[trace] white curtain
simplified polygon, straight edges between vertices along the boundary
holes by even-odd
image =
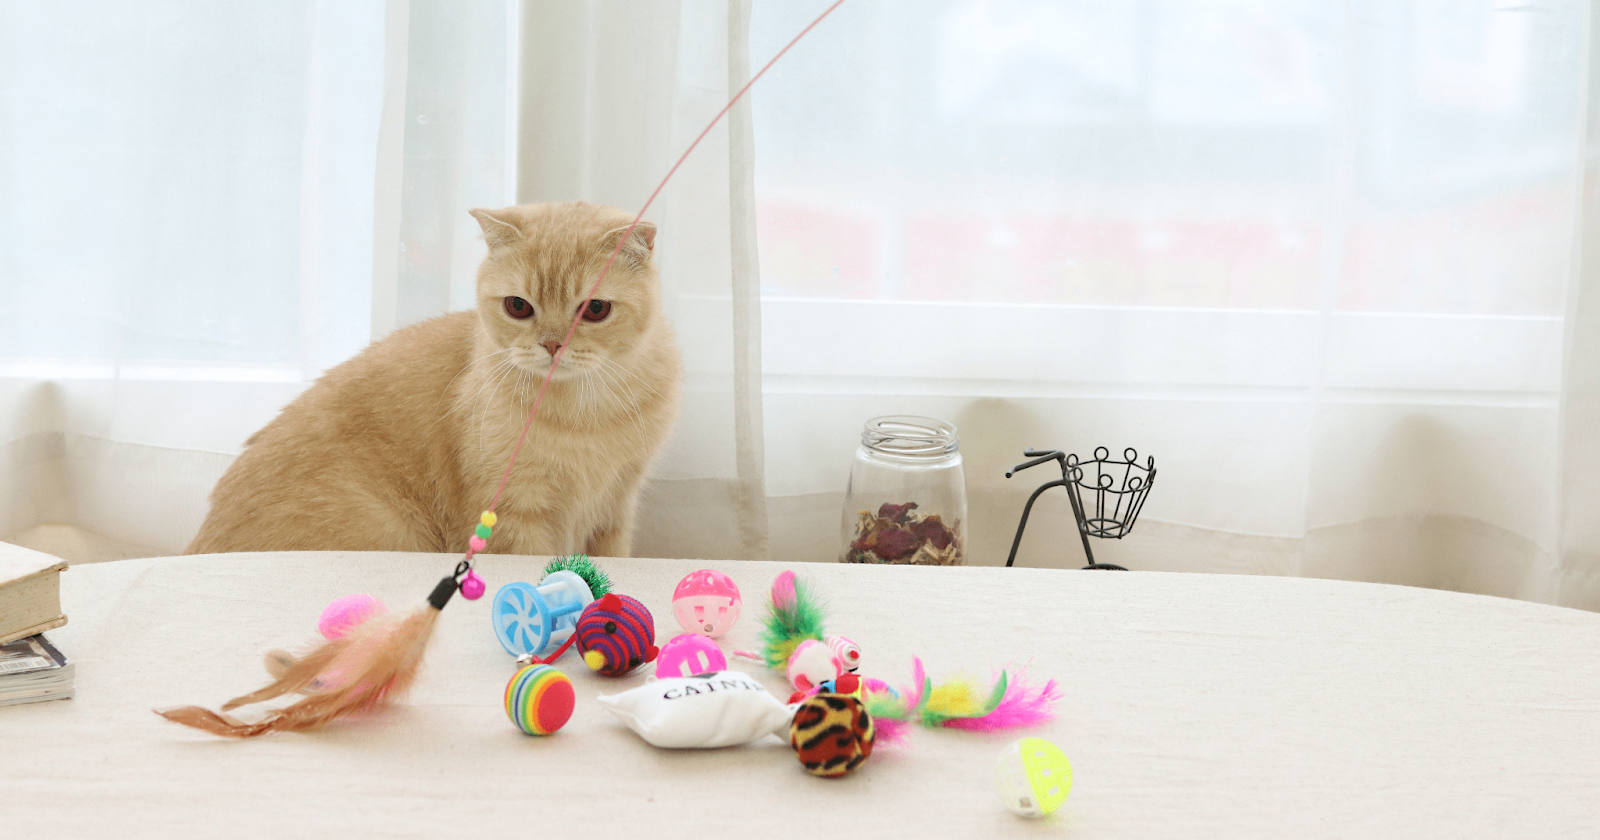
[[[1022,504],[1047,467],[1003,478],[1029,445],[1088,455],[1097,445],[1155,456],[1160,477],[1131,536],[1094,544],[1096,558],[1140,569],[1309,575],[1423,585],[1600,608],[1597,421],[1596,232],[1590,176],[1591,14],[1580,1],[850,0],[784,59],[687,162],[653,207],[669,307],[689,366],[685,412],[645,494],[637,552],[648,556],[835,558],[845,478],[863,420],[919,412],[958,424],[971,496],[969,563],[1003,564]],[[204,514],[206,493],[247,436],[321,371],[398,326],[468,305],[481,243],[466,208],[583,197],[633,210],[742,81],[827,4],[821,2],[302,1],[284,3],[0,4],[0,533],[109,557],[180,551]],[[1017,562],[1073,568],[1084,562],[1064,499],[1052,492],[1036,508]]]
[[[321,372],[398,327],[472,304],[474,271],[485,250],[468,209],[528,201],[586,199],[637,209],[682,150],[727,102],[731,77],[743,82],[748,6],[723,2],[623,3],[410,0],[219,4],[170,0],[143,4],[0,5],[0,294],[0,537],[75,557],[96,559],[181,552],[205,515],[207,494],[247,437]],[[767,550],[760,439],[758,330],[757,295],[749,201],[749,107],[708,137],[653,206],[669,309],[684,340],[689,395],[682,420],[647,489],[636,552],[663,556],[762,557]],[[731,163],[728,125],[740,125],[739,164]],[[729,200],[734,183],[747,195],[737,206]]]
[[[1097,445],[1155,456],[1159,476],[1132,536],[1095,543],[1096,558],[1141,569],[1306,575],[1431,586],[1600,608],[1596,558],[1592,383],[1599,363],[1584,296],[1594,268],[1576,249],[1585,198],[1585,99],[1591,52],[1586,3],[1452,0],[1050,2],[1046,0],[883,1],[845,6],[756,98],[758,205],[763,260],[768,471],[776,546],[801,544],[814,556],[838,539],[821,518],[840,503],[849,453],[863,420],[875,414],[922,412],[960,427],[972,499],[972,557],[1004,563],[1026,494],[1049,477],[1042,468],[1005,479],[1028,445],[1090,455]],[[1064,493],[1042,497],[1017,560],[1030,565],[1082,565]],[[757,4],[752,53],[765,54],[821,4]]]
[[[301,389],[303,381],[360,348],[369,336],[374,151],[383,86],[383,4],[374,2],[217,4],[204,2],[35,4],[0,3],[0,424],[0,534],[40,536],[64,553],[109,557],[181,551],[205,514],[204,497],[247,435]]]

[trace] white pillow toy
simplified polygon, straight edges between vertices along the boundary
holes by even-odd
[[[730,670],[692,676],[660,679],[618,694],[598,697],[598,702],[649,743],[661,748],[715,748],[745,744],[768,734],[779,734],[786,738],[793,712],[747,674]]]

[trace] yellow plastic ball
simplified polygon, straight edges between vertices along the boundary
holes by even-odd
[[[996,768],[995,783],[996,791],[1008,809],[1021,816],[1036,818],[1050,814],[1064,803],[1072,786],[1072,769],[1067,757],[1056,745],[1043,739],[1030,737],[1017,740],[1003,752]]]

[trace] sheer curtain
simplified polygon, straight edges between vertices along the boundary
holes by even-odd
[[[1161,476],[1131,537],[1095,543],[1098,558],[1136,568],[1302,575],[1407,583],[1600,608],[1597,427],[1596,272],[1590,14],[1582,2],[1244,0],[851,0],[797,47],[686,163],[652,209],[669,308],[689,365],[684,414],[644,496],[638,554],[831,560],[850,455],[868,417],[925,413],[959,425],[971,496],[969,563],[1002,564],[1024,500],[1045,474],[1002,475],[1028,445],[1078,452],[1131,446],[1155,457]],[[63,526],[96,557],[177,552],[199,524],[208,490],[247,436],[323,370],[398,326],[468,305],[482,245],[467,208],[583,197],[634,210],[737,86],[826,4],[699,0],[651,3],[402,0],[294,3],[0,4],[0,536],[26,541]],[[1036,510],[1018,562],[1071,568],[1083,564],[1063,498],[1047,495]]]
[[[528,201],[585,199],[637,209],[679,154],[727,101],[731,82],[743,83],[748,5],[721,2],[621,3],[410,0],[218,4],[172,0],[147,4],[0,5],[0,397],[0,537],[86,559],[176,553],[186,545],[206,511],[206,494],[249,436],[323,371],[398,327],[473,304],[473,277],[485,247],[467,209]],[[760,452],[758,323],[742,315],[757,300],[749,209],[729,199],[735,184],[749,194],[748,107],[738,120],[741,156],[734,165],[727,121],[705,141],[653,207],[669,310],[682,336],[689,377],[685,413],[646,493],[638,553],[714,557],[763,557],[766,522]]]
[[[0,535],[65,528],[65,550],[107,556],[180,551],[203,517],[205,495],[246,437],[322,369],[349,355],[367,340],[372,230],[372,162],[383,79],[381,2],[243,4],[90,2],[74,5],[0,3],[0,419]]]
[[[1153,0],[1138,2],[1012,0],[887,1],[846,6],[756,98],[768,439],[799,443],[767,450],[776,545],[824,555],[860,422],[879,413],[930,413],[960,426],[972,495],[971,558],[1003,563],[1026,495],[1047,475],[1002,476],[1028,445],[1089,455],[1097,445],[1155,456],[1160,476],[1132,536],[1096,543],[1097,558],[1135,568],[1307,575],[1432,586],[1600,608],[1594,554],[1590,383],[1597,365],[1585,295],[1594,267],[1574,259],[1585,201],[1585,103],[1591,51],[1586,3]],[[1064,498],[1045,496],[1030,523],[1018,562],[1072,567],[1083,563]],[[752,51],[767,52],[820,4],[758,4]]]
[[[644,218],[658,224],[657,252],[667,309],[683,350],[686,372],[683,413],[642,497],[635,553],[646,556],[765,558],[766,498],[762,477],[759,372],[759,321],[754,317],[757,281],[748,253],[753,233],[749,208],[748,104],[717,125],[673,177]],[[588,200],[637,211],[680,156],[745,81],[748,2],[716,0],[676,2],[526,3],[523,20],[519,200]]]

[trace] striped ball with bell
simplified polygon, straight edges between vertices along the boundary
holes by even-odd
[[[576,625],[577,646],[584,661],[593,670],[605,676],[621,676],[655,659],[659,651],[653,643],[655,630],[653,616],[641,602],[631,596],[608,594],[584,608]]]

